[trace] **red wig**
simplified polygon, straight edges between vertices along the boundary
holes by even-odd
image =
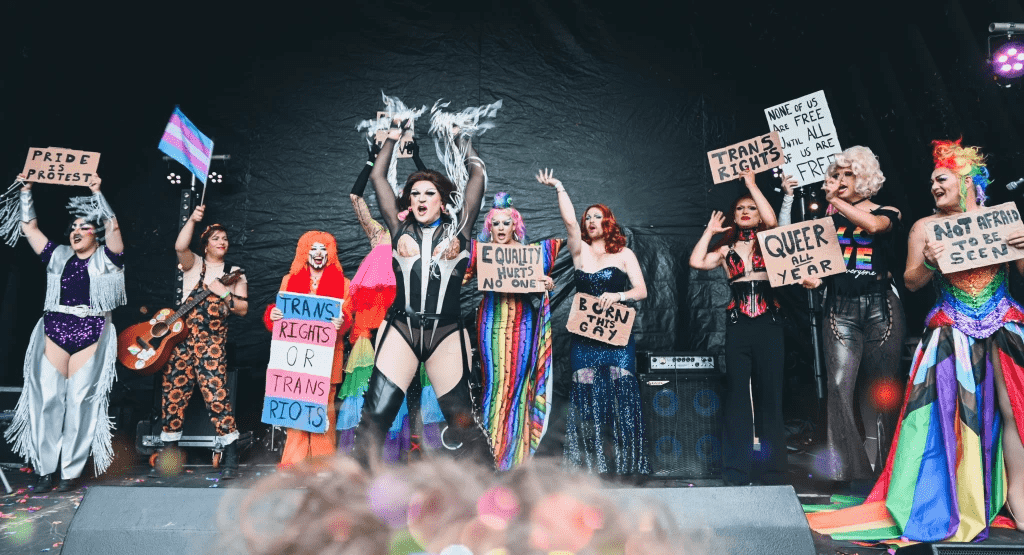
[[[336,241],[333,235],[326,232],[318,231],[308,231],[299,238],[296,248],[296,253],[290,268],[290,274],[295,275],[299,273],[305,266],[308,260],[310,250],[315,243],[321,243],[325,245],[327,249],[328,257],[327,266],[335,266],[339,271],[343,271],[337,253]]]
[[[743,194],[734,201],[729,212],[725,214],[725,227],[729,228],[723,234],[711,250],[716,250],[723,246],[727,246],[731,247],[737,242],[739,226],[735,220],[736,209],[740,202],[746,200],[754,201],[753,197],[749,194]],[[759,214],[760,221],[756,227],[754,232],[760,232],[768,229],[763,219]],[[760,248],[755,236],[754,241],[756,252],[760,253]]]
[[[588,233],[584,233],[586,226],[585,222],[587,213],[593,208],[597,208],[602,214],[602,231],[605,244],[606,252],[615,254],[619,252],[626,246],[626,239],[612,212],[605,204],[595,204],[590,206],[584,211],[580,221],[580,225],[582,240],[588,244],[592,244],[592,239]]]

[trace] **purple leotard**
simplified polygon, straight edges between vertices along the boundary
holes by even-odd
[[[44,312],[44,334],[69,354],[75,354],[98,341],[105,325],[105,317],[101,316],[78,317],[74,315],[56,312]],[[90,305],[89,291],[91,286],[88,271],[88,259],[82,259],[72,255],[64,267],[61,278],[60,304],[67,306]],[[48,263],[57,245],[49,241],[39,254],[44,264]],[[107,247],[103,246],[106,255],[117,267],[123,267],[122,258],[123,253],[112,253]]]

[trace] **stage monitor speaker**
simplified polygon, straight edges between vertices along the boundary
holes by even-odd
[[[131,554],[168,555],[209,553],[219,536],[218,521],[232,516],[219,513],[219,506],[237,507],[248,491],[244,489],[94,486],[89,488],[69,527],[61,553],[65,555],[127,555]]]
[[[638,488],[609,490],[613,495],[618,494],[622,506],[635,510],[661,505],[667,507],[675,519],[675,524],[689,539],[684,538],[687,553],[707,553],[713,555],[816,555],[810,529],[794,489],[790,486],[764,486],[758,487]]]
[[[991,537],[980,544],[970,543],[921,543],[899,548],[895,551],[895,555],[1024,555],[1024,546],[1020,543],[1009,544]]]
[[[721,477],[721,422],[723,387],[720,375],[712,368],[710,373],[695,373],[691,370],[673,373],[643,374],[639,375],[642,410],[649,446],[649,456],[652,477],[691,479],[713,479]]]

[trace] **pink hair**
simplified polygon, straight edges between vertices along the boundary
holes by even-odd
[[[519,211],[512,207],[508,208],[493,208],[486,214],[483,231],[479,234],[479,240],[486,242],[492,241],[492,216],[507,213],[512,217],[513,225],[514,239],[525,243],[526,238],[525,231],[525,225]]]

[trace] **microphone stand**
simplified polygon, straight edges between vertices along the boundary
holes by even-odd
[[[822,342],[822,295],[816,289],[808,289],[806,293],[812,344],[813,368],[817,399],[817,410],[814,429],[814,439],[816,443],[822,439],[822,434],[826,428],[825,423],[826,389],[824,356]],[[797,212],[792,219],[793,223],[803,222],[811,219],[815,216],[809,208],[813,192],[808,186],[798,187],[794,190],[794,208]]]

